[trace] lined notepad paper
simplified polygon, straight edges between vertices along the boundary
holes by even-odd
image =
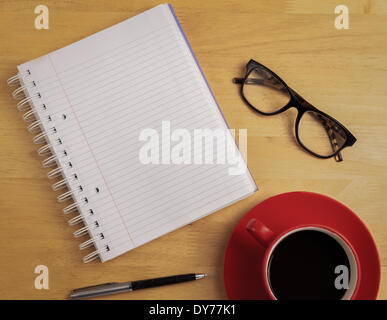
[[[230,175],[228,164],[144,164],[139,159],[139,151],[144,144],[139,137],[142,130],[148,127],[161,132],[163,122],[169,123],[171,128],[184,128],[190,130],[198,128],[221,129],[226,130],[227,126],[175,15],[170,5],[161,5],[61,49],[19,66],[19,74],[27,99],[38,122],[32,124],[32,130],[40,126],[41,132],[34,142],[47,141],[47,146],[40,149],[41,155],[49,151],[52,155],[45,164],[55,163],[58,167],[50,172],[51,177],[61,174],[65,178],[55,183],[55,188],[66,187],[70,190],[59,197],[60,201],[74,200],[66,205],[65,212],[72,214],[70,224],[85,223],[75,236],[89,234],[90,240],[83,243],[81,248],[95,245],[96,251],[86,256],[83,261],[87,262],[97,257],[106,261],[235,202],[255,192],[257,188],[248,170],[244,174]],[[234,153],[240,153],[233,140]]]

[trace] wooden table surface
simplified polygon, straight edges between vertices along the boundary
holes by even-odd
[[[108,262],[84,264],[80,260],[85,253],[78,250],[80,242],[71,235],[75,228],[69,227],[50,185],[28,132],[5,81],[15,73],[17,65],[57,49],[135,15],[160,3],[156,1],[85,1],[45,1],[50,11],[50,30],[35,30],[34,25],[36,1],[21,1],[1,0],[0,5],[0,104],[0,213],[0,299],[65,299],[72,288],[110,281],[122,281],[189,272],[208,272],[207,280],[114,296],[119,299],[226,299],[222,274],[224,253],[229,236],[240,218],[259,202],[279,193],[298,190],[312,191],[330,196],[346,204],[364,221],[376,241],[382,265],[382,278],[378,298],[387,299],[387,85],[387,1],[308,1],[256,1],[195,1],[183,0],[171,1],[230,127],[248,129],[248,165],[260,190],[251,197]],[[275,70],[286,82],[316,106],[338,119],[351,130],[358,139],[354,147],[344,150],[342,163],[317,159],[300,150],[294,142],[293,129],[295,115],[293,111],[273,117],[258,116],[245,107],[231,78],[244,75],[244,65],[251,57]],[[45,264],[49,269],[49,290],[35,290],[34,285],[34,267]],[[343,2],[349,7],[349,30],[336,30],[334,8]]]

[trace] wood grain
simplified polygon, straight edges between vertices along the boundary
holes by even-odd
[[[387,1],[346,1],[350,14],[350,30],[335,30],[334,25],[336,1],[258,1],[254,0],[236,1],[171,1],[218,101],[231,128],[248,128],[248,164],[261,190],[251,197],[128,253],[108,263],[82,264],[79,242],[72,237],[73,228],[69,227],[42,168],[34,146],[5,83],[6,79],[14,74],[16,65],[55,50],[155,6],[159,1],[85,1],[46,1],[50,11],[50,30],[34,30],[34,1],[8,1],[0,1],[0,41],[2,45],[0,64],[0,143],[0,205],[1,213],[0,236],[0,299],[65,299],[72,288],[108,281],[122,281],[189,272],[208,272],[209,278],[202,281],[114,296],[118,299],[226,299],[222,277],[223,257],[228,238],[239,219],[254,205],[267,198],[282,192],[304,190],[326,194],[342,202],[354,210],[370,229],[378,246],[382,267],[382,280],[378,298],[387,299],[387,169],[387,109],[386,105],[387,33]],[[355,146],[344,151],[344,163],[316,159],[301,151],[294,141],[292,131],[295,114],[291,111],[275,117],[261,117],[254,114],[243,104],[231,79],[244,73],[244,64],[252,57],[277,72],[291,86],[316,106],[338,119],[350,129],[358,139]],[[50,290],[34,289],[34,267],[40,264],[48,265],[50,272]]]

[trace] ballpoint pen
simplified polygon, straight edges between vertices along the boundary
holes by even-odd
[[[83,288],[75,289],[71,292],[70,297],[72,299],[86,298],[100,296],[132,291],[140,289],[144,289],[154,287],[172,284],[202,279],[208,275],[204,273],[197,274],[193,273],[190,274],[186,274],[143,280],[128,282],[119,283],[115,282],[85,287]]]

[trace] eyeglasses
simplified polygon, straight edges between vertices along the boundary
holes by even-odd
[[[334,157],[338,162],[343,160],[340,152],[346,147],[352,146],[356,142],[356,138],[341,124],[336,120],[313,106],[292,89],[277,75],[272,71],[254,60],[250,60],[246,67],[246,74],[244,78],[234,78],[233,82],[241,85],[240,91],[242,98],[247,105],[260,114],[269,116],[281,113],[293,107],[297,108],[298,112],[295,124],[295,130],[296,140],[302,148],[314,156],[324,159]]]

